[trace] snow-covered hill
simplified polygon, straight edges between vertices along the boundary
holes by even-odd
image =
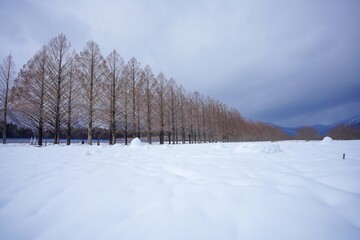
[[[84,145],[36,147],[12,144],[0,145],[0,239],[152,239],[156,240],[167,239],[267,239],[287,240],[291,239],[334,240],[359,239],[360,233],[360,141],[334,141],[327,139],[319,142],[277,142],[182,145],[150,145],[138,142],[128,146],[88,146]],[[347,159],[341,159],[344,152]]]

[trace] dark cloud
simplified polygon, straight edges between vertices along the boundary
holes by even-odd
[[[167,77],[173,77],[187,89],[209,95],[239,109],[244,116],[257,120],[282,124],[290,126],[317,123],[328,123],[360,114],[360,101],[358,91],[360,83],[360,25],[360,2],[355,0],[343,1],[338,0],[288,1],[274,1],[258,0],[247,2],[231,0],[222,1],[218,0],[174,1],[157,0],[143,1],[139,0],[129,1],[104,0],[100,2],[80,0],[60,0],[39,1],[14,0],[0,3],[0,21],[2,32],[0,36],[0,49],[3,56],[12,50],[20,67],[40,47],[61,32],[65,33],[77,51],[82,49],[88,39],[97,41],[105,55],[115,48],[127,59],[135,55],[143,65],[150,64],[155,72],[163,71]]]

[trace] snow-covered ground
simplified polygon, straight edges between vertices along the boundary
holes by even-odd
[[[50,146],[39,148],[27,145],[10,144],[0,147],[0,239],[151,239],[155,240],[168,239],[174,240],[203,239],[248,239],[303,240],[360,239],[360,141],[336,141],[327,140],[316,142],[279,142],[179,145],[152,146],[139,143],[131,146],[117,145],[88,146],[77,144],[70,146]],[[346,153],[346,160],[341,158]]]

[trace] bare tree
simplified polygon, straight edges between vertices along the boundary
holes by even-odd
[[[217,142],[222,140],[222,132],[221,128],[222,124],[221,113],[221,103],[219,101],[215,101],[214,104],[214,131],[215,141],[217,141]]]
[[[117,116],[119,116],[120,106],[119,101],[120,97],[121,85],[121,81],[123,73],[124,62],[115,49],[110,54],[106,59],[106,84],[105,93],[108,95],[104,96],[108,99],[109,105],[109,123],[110,135],[109,144],[111,145],[116,143]]]
[[[33,129],[37,132],[38,141],[38,145],[42,147],[43,141],[43,134],[45,126],[48,121],[47,110],[48,105],[49,105],[46,93],[46,84],[48,83],[47,64],[48,61],[47,56],[46,47],[44,47],[39,51],[24,65],[19,74],[12,89],[10,100],[16,110],[15,114],[21,119],[23,124]]]
[[[185,95],[186,94],[185,91],[182,86],[178,88],[178,94],[180,101],[180,107],[179,105],[180,111],[180,124],[181,140],[183,144],[185,144],[186,138],[185,121],[186,116],[185,115],[186,102]]]
[[[188,133],[189,143],[194,143],[194,139],[196,143],[196,140],[195,132],[194,130],[195,116],[194,112],[195,112],[194,100],[193,99],[192,94],[188,94],[188,104],[187,108],[188,114]]]
[[[87,124],[88,132],[88,144],[92,146],[93,129],[94,123],[96,120],[95,116],[96,110],[100,102],[101,86],[104,74],[104,67],[105,63],[98,46],[95,42],[89,41],[83,51],[79,55],[78,60],[80,71],[80,77],[83,97],[85,110],[85,115]]]
[[[146,118],[147,138],[148,143],[152,144],[152,134],[153,128],[152,130],[153,116],[153,106],[154,102],[153,97],[153,92],[155,81],[155,79],[151,69],[150,66],[146,66],[143,71],[142,74],[142,79],[144,88],[145,96],[145,106],[146,110],[145,118]]]
[[[208,139],[207,140],[208,133],[207,135],[208,129],[207,130],[208,122],[208,111],[206,103],[204,98],[202,95],[201,100],[201,128],[203,140],[204,143],[206,143]]]
[[[2,129],[3,137],[3,144],[6,144],[7,121],[8,103],[10,90],[15,77],[15,64],[13,60],[13,58],[11,54],[8,55],[8,56],[4,58],[2,63],[0,66],[0,106],[3,110],[3,125]]]
[[[69,41],[66,38],[64,34],[61,34],[51,40],[47,47],[48,51],[48,56],[49,60],[48,65],[49,79],[50,81],[48,85],[47,93],[51,102],[51,112],[52,116],[50,124],[52,125],[54,133],[54,144],[60,144],[60,134],[62,123],[66,122],[65,121],[65,107],[66,103],[62,97],[66,92],[65,83],[70,71],[69,70],[71,62],[71,55],[70,51],[71,45]]]
[[[128,62],[125,67],[125,77],[129,83],[130,84],[130,88],[131,106],[131,116],[132,132],[132,136],[133,138],[138,137],[140,137],[139,126],[139,121],[137,118],[138,108],[138,102],[139,98],[138,91],[138,85],[140,81],[141,74],[141,70],[140,65],[135,58],[131,58]]]
[[[141,81],[139,81],[136,87],[136,135],[139,139],[141,136],[141,131],[143,124],[142,117],[143,119],[144,113],[144,106],[143,99],[145,94],[143,92],[143,85],[142,87],[143,82]]]
[[[167,88],[167,80],[165,76],[161,73],[157,76],[157,77],[155,81],[155,105],[158,117],[158,127],[160,142],[160,144],[164,144],[165,138],[165,114],[167,106],[166,98]]]
[[[67,145],[71,144],[72,129],[74,124],[75,123],[79,122],[79,111],[78,111],[80,98],[79,94],[76,94],[80,91],[79,80],[79,71],[78,66],[76,62],[76,55],[74,52],[71,59],[72,59],[70,66],[68,78],[66,80],[66,90],[67,90],[65,94],[66,100],[66,141]]]
[[[121,92],[120,103],[121,103],[122,123],[123,129],[122,127],[124,138],[124,142],[126,146],[128,144],[129,128],[129,115],[130,109],[129,111],[130,103],[130,85],[128,81],[127,81],[125,77],[124,76],[121,80],[121,89],[120,94]]]
[[[178,117],[178,113],[180,109],[180,103],[178,93],[178,88],[179,88],[176,84],[175,80],[171,79],[170,80],[168,84],[169,96],[169,119],[170,125],[168,130],[169,134],[169,142],[170,144],[170,140],[174,145],[177,139],[177,131],[178,127],[177,125]]]
[[[195,118],[194,122],[195,126],[194,131],[194,137],[195,143],[201,141],[200,130],[200,112],[199,114],[200,109],[200,105],[199,101],[200,95],[197,91],[193,93],[194,105],[194,113],[195,111],[194,118]]]

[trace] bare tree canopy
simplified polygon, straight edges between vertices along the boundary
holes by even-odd
[[[116,50],[114,50],[107,56],[106,60],[105,77],[104,92],[105,94],[104,99],[105,101],[103,105],[107,108],[106,109],[107,114],[105,113],[106,118],[109,125],[110,134],[109,139],[109,144],[111,145],[116,143],[116,139],[117,129],[120,121],[117,120],[120,118],[121,103],[120,105],[121,89],[121,81],[123,77],[124,73],[124,61]]]
[[[50,101],[50,114],[54,117],[50,118],[50,123],[54,132],[54,144],[60,144],[60,134],[61,128],[65,121],[65,100],[62,96],[64,95],[67,90],[66,87],[66,80],[69,76],[70,72],[71,58],[71,44],[67,39],[64,34],[61,34],[51,40],[47,46],[48,58],[48,64],[49,80],[48,89],[47,93]]]
[[[83,51],[79,55],[78,59],[80,75],[79,77],[81,82],[81,93],[83,97],[83,101],[84,115],[86,120],[88,131],[88,144],[92,145],[93,129],[94,123],[97,123],[99,111],[98,110],[100,106],[101,102],[102,93],[101,89],[104,78],[104,74],[105,62],[102,56],[98,45],[94,41],[89,41]]]
[[[12,101],[16,109],[16,113],[20,115],[24,123],[32,129],[33,129],[37,132],[38,140],[38,145],[42,146],[43,134],[46,125],[49,121],[49,109],[50,107],[48,95],[46,92],[48,89],[49,79],[47,67],[48,61],[46,46],[35,54],[33,58],[29,60],[27,64],[23,66],[15,82],[14,88],[12,90]]]
[[[6,144],[7,121],[8,103],[10,90],[15,77],[16,72],[15,69],[15,64],[13,58],[11,54],[8,55],[8,56],[3,59],[3,61],[0,66],[0,107],[3,111],[3,120],[2,118],[3,123],[2,126],[3,144]]]

